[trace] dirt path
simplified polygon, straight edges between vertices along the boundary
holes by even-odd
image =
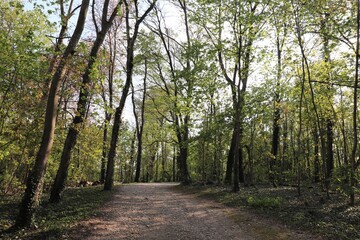
[[[261,219],[245,211],[228,208],[209,200],[201,199],[193,195],[183,193],[174,189],[175,184],[154,183],[149,184],[132,184],[122,186],[120,191],[116,193],[112,201],[108,202],[102,209],[100,214],[92,218],[80,223],[69,232],[68,239],[87,239],[91,240],[104,239],[138,239],[149,240],[153,239],[160,240],[200,240],[207,239],[212,240],[221,239],[225,240],[236,239],[295,239],[299,240],[304,239],[317,239],[317,238],[298,232],[294,232],[283,226],[268,220]]]

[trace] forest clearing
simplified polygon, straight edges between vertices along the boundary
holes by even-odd
[[[360,0],[57,0],[2,0],[0,6],[0,215],[2,236],[10,238],[81,238],[78,233],[101,239],[112,232],[98,230],[111,225],[120,238],[157,238],[194,239],[199,238],[260,239],[269,233],[275,239],[359,239],[360,201],[359,79],[360,59]],[[106,214],[110,210],[112,218],[122,223],[113,225],[106,222]],[[148,214],[159,215],[151,220],[147,219]],[[91,224],[98,224],[100,229],[92,229]],[[119,212],[127,213],[128,221]],[[272,235],[279,228],[280,235]],[[260,224],[258,230],[253,218]],[[212,223],[218,231],[211,228]]]

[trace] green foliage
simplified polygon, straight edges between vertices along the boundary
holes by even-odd
[[[39,130],[41,123],[41,117],[43,113],[43,106],[42,98],[47,87],[44,74],[47,70],[48,66],[48,57],[47,52],[50,47],[50,41],[46,36],[52,32],[44,14],[38,10],[26,11],[20,1],[6,1],[0,2],[0,80],[0,97],[1,101],[0,112],[0,172],[1,176],[0,190],[6,192],[10,192],[23,183],[30,162],[34,156],[34,152],[37,146],[39,137]]]
[[[70,188],[65,191],[61,202],[56,204],[49,204],[47,201],[48,195],[43,196],[44,201],[42,203],[37,215],[36,229],[23,231],[13,234],[6,234],[2,236],[2,239],[13,239],[17,238],[28,239],[58,239],[63,237],[69,229],[72,226],[77,222],[97,213],[97,211],[105,202],[109,201],[113,193],[108,191],[102,191],[102,186],[95,186],[97,187],[75,188]],[[14,197],[0,196],[0,208],[2,213],[0,216],[0,231],[7,229],[12,223],[17,213],[17,206],[20,200],[19,196]]]
[[[247,204],[255,208],[277,208],[281,206],[283,201],[284,200],[280,197],[276,197],[258,196],[251,196],[247,198]]]

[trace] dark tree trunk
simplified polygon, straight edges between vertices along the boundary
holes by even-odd
[[[98,32],[93,46],[90,55],[88,64],[84,74],[82,77],[82,84],[80,90],[79,98],[77,104],[77,113],[73,120],[72,124],[68,132],[63,149],[60,165],[58,169],[56,177],[52,188],[50,196],[50,202],[59,202],[61,198],[61,194],[65,187],[68,173],[68,169],[70,164],[71,154],[73,149],[76,144],[79,133],[81,129],[81,125],[84,121],[90,100],[91,88],[92,80],[90,75],[96,60],[98,53],[107,33],[111,26],[117,14],[120,2],[114,10],[109,20],[107,20],[108,6],[109,0],[106,0],[104,4],[104,8],[102,14],[106,16],[101,25],[102,28],[100,32]]]
[[[333,140],[333,121],[331,117],[331,113],[332,109],[328,109],[326,118],[325,123],[326,121],[326,148],[325,152],[326,162],[326,181],[330,181],[332,174],[334,166]],[[323,54],[325,63],[330,63],[330,55],[329,40],[330,42],[329,35],[328,24],[329,18],[329,14],[326,12],[324,12],[320,27],[320,32],[323,42]],[[329,83],[327,87],[329,94],[329,98],[330,102],[327,104],[332,107],[333,103],[331,102],[333,97],[331,91],[332,87],[330,83],[331,81],[331,76],[329,71],[327,74],[327,82]]]
[[[275,107],[274,116],[273,128],[272,143],[271,155],[270,164],[270,170],[269,179],[273,186],[276,186],[276,182],[275,178],[276,174],[276,166],[278,157],[278,153],[280,137],[280,123],[279,125],[280,117],[280,111],[279,107]],[[275,100],[275,105],[279,105],[279,100]],[[279,99],[278,94],[276,94],[276,99]]]
[[[245,182],[244,169],[244,158],[243,149],[241,148],[239,148],[239,181],[240,183],[244,183]]]
[[[108,135],[109,125],[112,118],[112,113],[107,110],[107,108],[113,110],[113,90],[114,76],[116,69],[116,59],[118,52],[118,30],[121,24],[121,20],[115,19],[112,27],[111,32],[108,33],[109,37],[108,47],[109,51],[109,55],[108,76],[107,80],[108,84],[108,89],[106,89],[106,86],[103,86],[102,91],[102,96],[104,104],[105,110],[105,116],[103,136],[103,140],[102,144],[103,144],[101,161],[100,176],[100,182],[102,185],[105,181],[106,169],[106,163],[108,151]],[[120,173],[122,177],[121,181],[124,181],[123,173],[125,170],[125,163]],[[106,95],[108,91],[108,99]]]
[[[44,126],[41,144],[35,160],[34,166],[27,180],[26,189],[20,206],[20,210],[15,223],[14,228],[30,227],[33,222],[34,213],[38,206],[42,191],[43,178],[50,153],[52,148],[54,136],[59,98],[57,94],[62,80],[66,71],[66,63],[74,52],[82,34],[84,27],[89,4],[89,0],[83,0],[82,3],[78,19],[74,32],[55,72],[53,76],[49,92],[47,103]]]
[[[343,145],[343,156],[345,172],[345,184],[348,184],[349,182],[349,177],[348,173],[349,167],[348,150],[347,137],[345,131],[345,125],[344,116],[342,112],[341,121],[341,129]],[[341,97],[341,102],[342,100],[342,95]]]
[[[174,183],[176,180],[176,161],[177,157],[176,153],[177,151],[175,145],[173,151],[173,155],[172,170],[172,177]]]
[[[359,53],[360,47],[360,1],[357,1],[357,28],[356,35],[355,68],[354,90],[353,99],[353,147],[351,155],[350,163],[351,167],[350,174],[350,190],[351,188],[350,197],[350,205],[354,206],[355,202],[355,193],[354,189],[356,181],[355,177],[356,163],[356,159],[358,144],[358,135],[357,116],[358,108],[357,110],[358,104],[358,93],[357,91],[359,83],[359,68],[360,60],[359,62],[360,57]]]
[[[190,175],[189,175],[187,163],[188,155],[188,131],[187,121],[185,121],[185,123],[183,127],[183,129],[180,129],[179,119],[177,115],[176,118],[177,133],[176,133],[179,145],[178,147],[179,149],[178,161],[179,171],[179,176],[178,174],[179,179],[183,185],[187,185],[191,183]],[[186,116],[185,119],[187,118]]]
[[[103,144],[101,162],[101,166],[100,179],[100,183],[102,183],[103,184],[105,180],[106,168],[106,158],[107,154],[108,132],[108,128],[111,118],[111,114],[107,113],[105,113],[105,118],[103,136]]]
[[[179,162],[180,168],[180,180],[183,185],[187,185],[191,182],[188,170],[187,162],[188,154],[188,148],[186,147],[180,146]]]
[[[139,182],[141,166],[142,154],[142,139],[144,126],[145,118],[145,114],[144,116],[145,111],[146,91],[147,86],[146,82],[147,76],[147,60],[145,57],[145,61],[144,65],[145,69],[143,83],[143,93],[141,109],[141,118],[139,123],[138,114],[136,113],[135,104],[134,90],[132,87],[132,94],[133,112],[135,117],[137,136],[138,141],[137,156],[136,167],[135,178],[135,182]]]
[[[164,182],[165,180],[165,167],[167,155],[166,146],[166,142],[162,142],[162,168],[161,181]]]
[[[230,147],[228,154],[226,168],[225,178],[224,183],[227,185],[231,185],[232,179],[233,166],[234,162],[234,158],[235,140],[235,130],[233,130]]]
[[[333,172],[334,166],[334,162],[333,143],[333,122],[331,119],[327,119],[326,122],[327,129],[326,132],[327,137],[326,152],[326,158],[327,164],[326,162],[327,172],[327,178],[331,178]]]
[[[141,137],[138,136],[138,140],[137,153],[136,166],[135,173],[135,177],[134,181],[137,182],[141,181],[140,180],[141,164],[141,160],[142,156],[141,151],[142,153],[142,141]]]
[[[66,138],[60,163],[55,180],[52,187],[50,197],[50,202],[59,202],[60,200],[60,195],[63,190],[64,190],[68,173],[68,169],[70,164],[71,152],[76,143],[76,141],[79,131],[73,127],[70,127],[68,134]]]
[[[112,191],[113,185],[113,179],[115,164],[115,160],[116,150],[118,139],[120,127],[121,117],[125,104],[127,96],[129,92],[130,86],[132,82],[132,78],[134,63],[134,47],[135,43],[138,33],[140,25],[153,8],[154,8],[156,1],[153,1],[149,7],[142,16],[137,19],[134,28],[132,38],[130,35],[130,22],[129,24],[130,17],[129,15],[130,11],[130,7],[126,1],[123,3],[126,5],[125,16],[127,36],[127,49],[126,72],[126,79],[119,105],[116,109],[114,120],[114,126],[113,124],[112,134],[109,152],[108,157],[106,177],[104,186],[104,190]],[[138,18],[138,9],[136,6],[136,14]]]
[[[280,140],[280,127],[281,111],[280,107],[281,99],[280,91],[283,65],[282,67],[282,56],[283,48],[287,34],[287,26],[282,21],[278,19],[276,15],[274,15],[275,26],[276,30],[276,44],[277,62],[276,83],[273,102],[274,104],[273,127],[272,140],[271,154],[270,163],[270,168],[269,179],[273,186],[276,187],[276,182],[278,179],[279,153],[278,155],[279,150]]]
[[[320,157],[319,144],[320,146],[318,130],[315,127],[314,134],[314,182],[316,183],[320,182],[320,162],[319,155]]]
[[[237,192],[240,190],[239,179],[239,171],[240,167],[239,160],[239,151],[241,139],[241,129],[240,114],[239,110],[236,111],[239,112],[235,114],[235,121],[234,132],[235,136],[234,151],[234,157],[233,176],[233,192]]]
[[[108,158],[106,170],[106,176],[104,186],[104,190],[112,190],[113,184],[113,180],[115,164],[116,147],[120,128],[120,124],[122,112],[125,104],[126,98],[127,95],[129,90],[130,85],[130,81],[129,84],[124,86],[123,92],[120,103],[120,107],[116,108],[113,125],[112,132],[110,147],[108,155]]]

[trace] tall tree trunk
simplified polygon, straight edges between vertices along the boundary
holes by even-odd
[[[190,184],[191,180],[190,175],[188,170],[188,166],[187,162],[189,149],[188,148],[189,133],[190,113],[186,112],[184,119],[184,123],[182,127],[181,132],[183,132],[182,140],[180,148],[180,171],[182,184]],[[191,66],[189,54],[188,52],[186,54],[186,65],[185,69],[186,91],[187,94],[186,99],[186,108],[191,110],[191,105],[193,86],[193,79],[187,75],[191,72]],[[179,3],[183,11],[186,36],[187,41],[186,43],[187,47],[187,51],[189,51],[191,51],[191,44],[190,31],[188,17],[187,0],[178,0]]]
[[[314,182],[316,183],[320,182],[320,162],[319,158],[320,154],[319,147],[320,143],[319,142],[319,137],[318,130],[316,127],[314,130]]]
[[[325,121],[326,125],[326,148],[325,152],[326,162],[326,181],[330,181],[334,167],[333,139],[334,135],[333,130],[333,124],[334,126],[333,120],[331,116],[332,109],[328,110]],[[330,63],[330,54],[329,41],[330,41],[329,37],[328,28],[329,14],[324,11],[323,18],[321,21],[320,33],[323,40],[323,54],[324,62],[328,64]],[[333,103],[331,102],[333,97],[331,93],[332,87],[330,83],[331,79],[330,72],[327,72],[327,83],[328,81],[327,89],[329,93],[329,104],[332,108]]]
[[[326,134],[327,138],[326,147],[326,159],[327,165],[326,163],[327,169],[327,177],[329,180],[332,176],[333,171],[334,167],[334,162],[333,143],[333,135],[334,137],[333,128],[333,120],[329,118],[327,119],[326,120]]]
[[[182,184],[186,185],[190,184],[191,181],[190,176],[188,170],[187,162],[188,156],[188,131],[187,121],[185,121],[184,125],[181,130],[178,116],[177,118],[176,116],[177,121],[176,125],[178,126],[176,132],[179,145],[178,165],[179,167],[179,180],[180,180]]]
[[[349,167],[348,150],[347,137],[345,131],[345,122],[344,117],[345,119],[344,113],[342,110],[341,117],[341,130],[343,145],[343,156],[345,172],[345,184],[348,185],[349,183],[349,176],[348,171],[349,173]],[[341,94],[341,102],[343,101],[342,96],[343,98],[342,92]]]
[[[312,83],[310,68],[305,52],[302,32],[301,29],[302,27],[299,16],[299,6],[292,6],[294,7],[294,11],[296,27],[296,31],[297,39],[300,50],[302,57],[302,79],[304,82],[306,78],[307,80],[309,85],[311,97],[311,101],[315,115],[317,128],[319,129],[320,135],[320,141],[322,148],[322,152],[325,151],[325,142],[324,137],[322,133],[322,127],[320,122],[320,118],[317,106],[315,100],[315,93],[313,88]],[[330,179],[326,178],[325,184],[326,186],[327,191],[329,187],[329,180]],[[300,186],[298,186],[298,191],[300,195]],[[300,175],[300,173],[301,169],[299,164],[299,174]],[[298,183],[300,180],[300,176],[299,177],[298,175]],[[326,154],[321,154],[324,155]]]
[[[176,180],[176,158],[177,160],[176,152],[177,154],[176,146],[174,146],[173,151],[173,161],[172,165],[173,163],[172,168],[172,179],[174,183]]]
[[[53,144],[54,134],[56,123],[57,113],[59,101],[58,91],[62,80],[66,71],[66,64],[74,52],[82,34],[84,27],[89,4],[89,0],[83,0],[75,29],[68,45],[65,50],[58,66],[54,74],[52,79],[48,97],[42,139],[41,144],[36,157],[34,166],[27,180],[26,189],[21,203],[19,212],[15,223],[14,228],[28,227],[32,225],[35,210],[37,209],[40,199],[42,191],[43,178],[48,160]]]
[[[114,26],[112,32],[109,32],[109,53],[108,78],[108,90],[104,85],[102,94],[105,110],[105,116],[103,136],[103,140],[102,144],[103,144],[101,160],[100,182],[102,185],[105,181],[106,167],[107,154],[108,146],[108,135],[109,125],[112,118],[112,113],[107,110],[107,108],[113,110],[113,90],[114,76],[116,68],[116,57],[118,52],[117,43],[118,39],[117,38],[118,35],[117,32],[120,25],[120,21],[116,21],[116,18],[113,24],[118,23],[115,27]],[[106,92],[108,91],[109,96],[107,101]],[[110,35],[113,33],[113,36]]]
[[[285,115],[284,118],[285,120],[283,125],[282,142],[283,142],[281,162],[281,175],[280,177],[282,182],[284,183],[285,181],[284,171],[291,169],[289,168],[288,149],[288,118],[287,114],[283,114]]]
[[[104,127],[103,134],[103,140],[102,145],[103,143],[102,152],[101,162],[100,177],[100,183],[102,183],[103,184],[105,180],[106,168],[106,162],[107,146],[108,140],[107,142],[108,136],[108,127],[110,123],[111,118],[111,114],[110,114],[106,112],[105,115]]]
[[[224,183],[227,185],[231,185],[232,179],[233,166],[234,162],[234,158],[235,140],[236,140],[235,137],[236,135],[235,130],[233,130],[230,147],[227,158],[226,169],[225,178]]]
[[[138,115],[135,108],[134,88],[132,88],[132,94],[133,112],[135,117],[137,136],[138,141],[137,156],[136,167],[135,178],[135,182],[139,182],[141,166],[142,154],[142,139],[144,126],[145,118],[144,114],[145,112],[145,108],[146,94],[147,86],[146,82],[147,76],[147,59],[145,58],[144,66],[145,68],[143,83],[143,93],[141,109],[141,114],[140,121],[139,123]]]
[[[126,72],[126,79],[119,105],[116,109],[115,113],[114,122],[112,130],[112,134],[110,146],[108,157],[107,166],[106,177],[104,186],[104,190],[112,190],[113,186],[113,179],[115,164],[115,158],[121,120],[121,116],[124,108],[127,96],[129,92],[130,86],[132,82],[132,78],[134,63],[134,46],[137,38],[140,25],[146,17],[155,6],[156,0],[154,0],[142,16],[138,18],[138,9],[136,6],[136,12],[135,12],[137,19],[134,28],[132,37],[130,35],[130,31],[131,27],[129,22],[130,20],[130,7],[126,1],[124,2],[126,6],[125,13],[126,28],[127,42],[127,49]],[[137,2],[134,3],[137,4]]]
[[[79,98],[77,104],[77,113],[73,120],[72,124],[69,129],[64,145],[60,163],[50,195],[50,202],[59,202],[61,198],[61,194],[65,187],[69,168],[72,150],[76,144],[79,133],[81,129],[81,125],[84,121],[88,107],[90,103],[90,96],[92,87],[91,74],[94,65],[97,58],[98,53],[107,33],[111,26],[116,16],[121,3],[121,0],[113,11],[108,21],[107,19],[109,0],[106,0],[103,7],[101,29],[97,34],[94,44],[92,47],[90,55],[88,64],[82,77],[82,84],[80,90]]]
[[[162,182],[166,181],[165,178],[166,169],[165,171],[166,164],[167,154],[167,149],[166,142],[162,142],[162,173],[161,180]]]
[[[242,146],[240,149],[239,147],[239,181],[240,183],[244,183],[245,182],[244,167],[244,154]],[[242,136],[242,133],[241,134]]]
[[[284,37],[280,40],[280,30],[277,28],[276,35],[277,62],[276,83],[274,97],[274,110],[273,125],[272,142],[271,153],[270,166],[270,170],[269,179],[273,186],[277,186],[275,177],[276,179],[277,172],[276,165],[278,161],[278,153],[280,138],[280,121],[281,115],[280,104],[281,100],[280,95],[281,80],[282,72],[282,51],[284,44],[285,39],[287,30],[285,25],[284,30]]]
[[[236,111],[234,119],[234,132],[235,136],[234,151],[234,157],[233,176],[233,192],[237,192],[240,190],[239,179],[239,170],[241,166],[240,167],[239,160],[239,152],[241,137],[241,132],[240,107],[240,105]]]
[[[354,83],[353,106],[353,147],[351,156],[351,160],[350,183],[350,205],[354,205],[355,203],[355,193],[354,189],[356,180],[355,177],[355,162],[357,151],[358,140],[357,119],[358,95],[357,91],[359,83],[359,62],[360,54],[359,56],[360,44],[360,0],[357,0],[357,25],[356,44],[355,59],[356,57],[355,66],[355,78]]]

